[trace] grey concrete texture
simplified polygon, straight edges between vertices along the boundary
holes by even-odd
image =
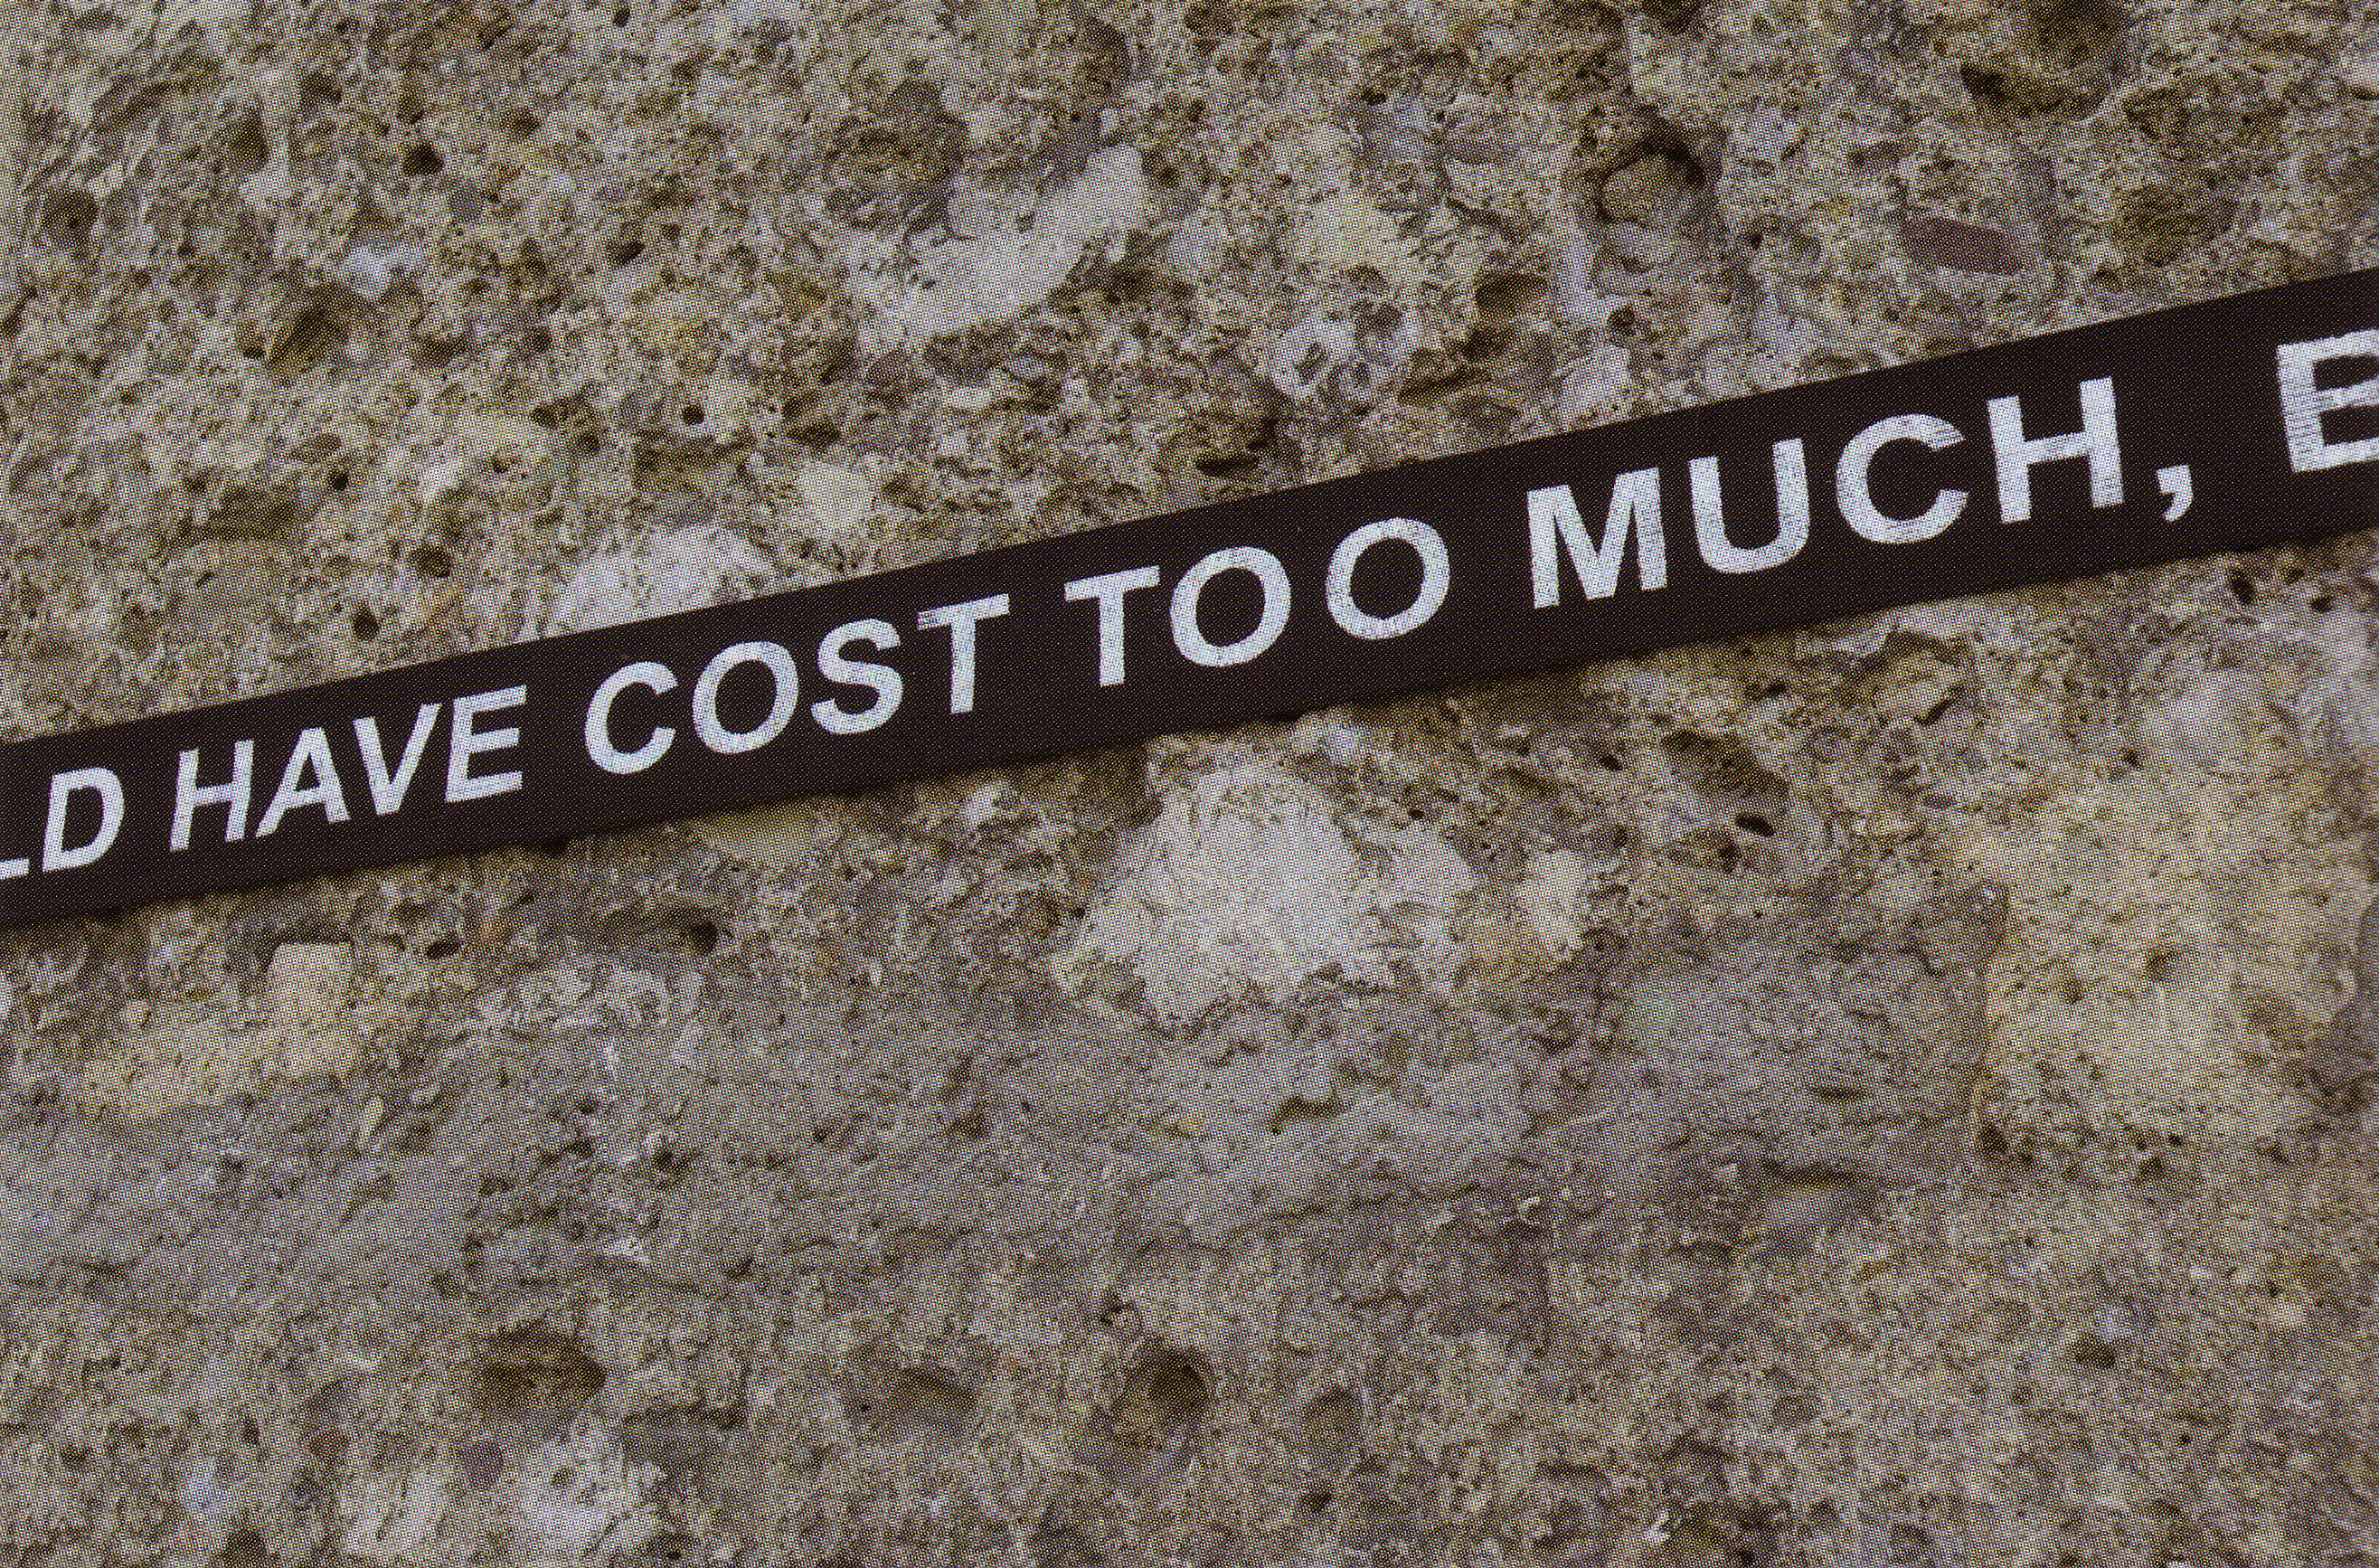
[[[841,798],[0,932],[0,1555],[18,1564],[1587,1565],[2365,1565],[2379,1562],[2379,657],[2373,535],[1943,604]],[[1296,4],[996,0],[36,0],[9,13],[0,130],[1,737],[39,734],[786,587],[2379,263],[2379,11],[2367,0],[1529,0]]]

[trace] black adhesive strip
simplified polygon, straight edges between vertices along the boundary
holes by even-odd
[[[0,921],[21,921],[569,836],[1311,709],[1407,690],[2205,554],[2379,526],[2379,271],[2365,271],[825,585],[0,747]]]

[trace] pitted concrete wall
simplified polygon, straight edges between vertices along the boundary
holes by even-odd
[[[0,933],[7,1070],[0,1216],[0,1548],[22,1563],[1451,1564],[2324,1564],[2379,1561],[2379,1256],[2374,1256],[2379,709],[2372,537],[1945,604],[873,793]],[[6,44],[2,733],[33,735],[803,584],[2379,262],[2379,14],[2367,4],[1746,0],[1398,5],[104,0],[14,11]]]

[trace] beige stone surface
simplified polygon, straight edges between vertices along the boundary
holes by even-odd
[[[25,1564],[1540,1565],[2346,1567],[2378,1561],[2379,1007],[2379,604],[2369,534],[1932,606],[961,777],[0,932],[0,1551]],[[18,9],[0,47],[0,738],[14,739],[657,614],[2379,263],[2379,13],[2356,4],[1748,0],[1246,1],[113,0]]]

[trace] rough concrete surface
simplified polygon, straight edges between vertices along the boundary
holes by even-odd
[[[2379,592],[2370,533],[1960,602],[843,798],[1,932],[0,1561],[31,1564],[1566,1565],[2365,1565],[2379,1562]],[[2379,262],[2379,12],[2369,0],[28,0],[5,32],[0,736],[18,738],[648,615]]]

